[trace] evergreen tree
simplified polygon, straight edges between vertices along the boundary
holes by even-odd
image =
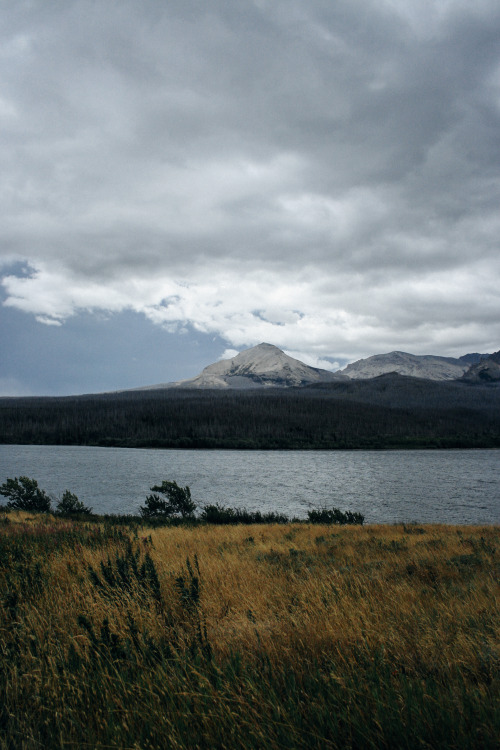
[[[183,488],[178,486],[175,481],[166,481],[164,480],[161,485],[156,485],[150,488],[154,494],[147,496],[145,505],[140,507],[140,512],[143,517],[177,517],[188,518],[193,517],[196,505],[191,498],[190,488],[187,486]],[[160,497],[158,493],[166,497]]]
[[[50,512],[50,498],[43,490],[39,488],[37,480],[24,476],[17,478],[8,478],[5,483],[0,486],[0,494],[8,498],[7,507],[14,509],[36,512]]]
[[[92,515],[92,508],[85,506],[83,502],[79,500],[77,496],[66,489],[62,497],[57,504],[56,509],[56,514],[63,516],[86,515]]]

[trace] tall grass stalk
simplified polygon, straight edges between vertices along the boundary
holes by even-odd
[[[411,526],[231,525],[134,529],[50,518],[44,520],[19,511],[0,524],[0,748],[114,747],[119,748],[495,748],[500,735],[498,697],[500,667],[498,601],[500,531],[497,527]]]

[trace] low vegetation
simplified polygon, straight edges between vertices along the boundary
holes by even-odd
[[[284,514],[272,512],[264,513],[214,504],[204,506],[199,515],[195,516],[197,506],[192,498],[189,486],[181,487],[174,481],[163,480],[162,484],[151,487],[152,494],[147,496],[145,504],[139,508],[140,516],[116,517],[97,517],[92,512],[92,508],[86,507],[73,492],[66,490],[56,506],[55,513],[59,516],[73,518],[92,518],[122,523],[126,522],[140,525],[146,522],[156,526],[175,524],[179,522],[220,524],[224,525],[284,523],[299,522],[297,518],[291,519]],[[39,488],[37,480],[24,476],[9,478],[0,487],[0,494],[8,498],[7,509],[27,510],[33,512],[50,513],[52,509],[50,496],[43,490]],[[307,520],[311,523],[336,524],[364,524],[363,514],[336,509],[321,508],[309,511]]]
[[[229,748],[482,748],[497,748],[500,734],[498,588],[500,533],[499,527],[324,525],[320,523],[220,524],[182,522],[156,528],[143,518],[142,525],[85,520],[5,508],[0,514],[0,748]]]
[[[39,488],[37,480],[22,475],[20,478],[8,478],[0,487],[0,494],[7,498],[7,507],[11,509],[25,510],[35,512],[50,512],[51,508],[51,499],[43,489]]]
[[[175,481],[168,481],[164,480],[161,485],[156,485],[150,488],[153,494],[149,495],[146,499],[145,505],[141,507],[140,511],[143,518],[160,517],[179,517],[183,519],[193,518],[196,509],[196,505],[192,499],[189,487],[179,487]]]

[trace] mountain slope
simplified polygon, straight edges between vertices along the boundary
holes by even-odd
[[[461,378],[471,365],[467,360],[467,356],[462,359],[429,355],[415,355],[404,352],[395,351],[386,354],[376,355],[360,360],[349,365],[340,372],[351,379],[369,379],[386,373],[393,372],[403,375],[431,380],[452,380]]]
[[[438,382],[390,374],[373,379],[341,380],[320,383],[300,388],[278,388],[266,387],[242,390],[230,388],[170,388],[62,398],[0,398],[0,444],[92,445],[130,447],[178,448],[305,449],[445,447],[449,448],[500,447],[500,383],[482,382],[472,383],[462,380]]]
[[[489,357],[492,355],[487,354],[473,353],[469,353],[464,355],[459,358],[459,361],[462,361],[468,364],[469,366],[474,365]]]
[[[174,387],[191,388],[233,388],[244,389],[264,387],[296,387],[319,382],[328,382],[342,378],[338,374],[325,370],[311,367],[287,355],[277,347],[267,343],[263,343],[242,352],[232,359],[223,360],[208,366],[196,378],[177,382]]]
[[[462,378],[468,382],[491,382],[500,381],[500,351],[490,355],[471,367],[464,375]]]

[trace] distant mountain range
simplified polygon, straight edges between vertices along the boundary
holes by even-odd
[[[330,382],[344,378],[341,374],[318,368],[311,367],[302,362],[287,355],[276,346],[266,343],[262,343],[249,349],[243,351],[233,358],[217,362],[206,367],[199,375],[194,378],[173,383],[148,386],[147,389],[172,388],[205,389],[236,389],[245,390],[266,387],[298,387],[323,382]]]
[[[444,357],[418,356],[397,352],[368,358],[335,373],[306,365],[269,344],[261,344],[230,359],[209,366],[195,378],[177,383],[112,393],[64,397],[0,398],[0,444],[85,445],[190,449],[275,449],[500,448],[500,351],[492,355],[467,355],[457,360]]]
[[[429,380],[446,381],[464,378],[471,382],[500,380],[500,358],[499,353],[493,355],[474,353],[467,354],[459,358],[443,357],[431,355],[416,355],[397,351],[361,359],[336,372],[312,367],[287,355],[276,346],[265,342],[239,353],[233,358],[217,362],[208,366],[195,378],[141,388],[136,390],[149,390],[170,388],[195,389],[234,389],[245,390],[274,387],[282,388],[299,387],[350,380],[365,380],[391,373]]]
[[[367,379],[391,372],[403,375],[431,380],[454,380],[463,376],[470,368],[470,367],[489,355],[473,354],[468,354],[463,357],[455,358],[430,355],[416,355],[398,351],[385,354],[375,355],[348,365],[341,373],[352,379]]]

